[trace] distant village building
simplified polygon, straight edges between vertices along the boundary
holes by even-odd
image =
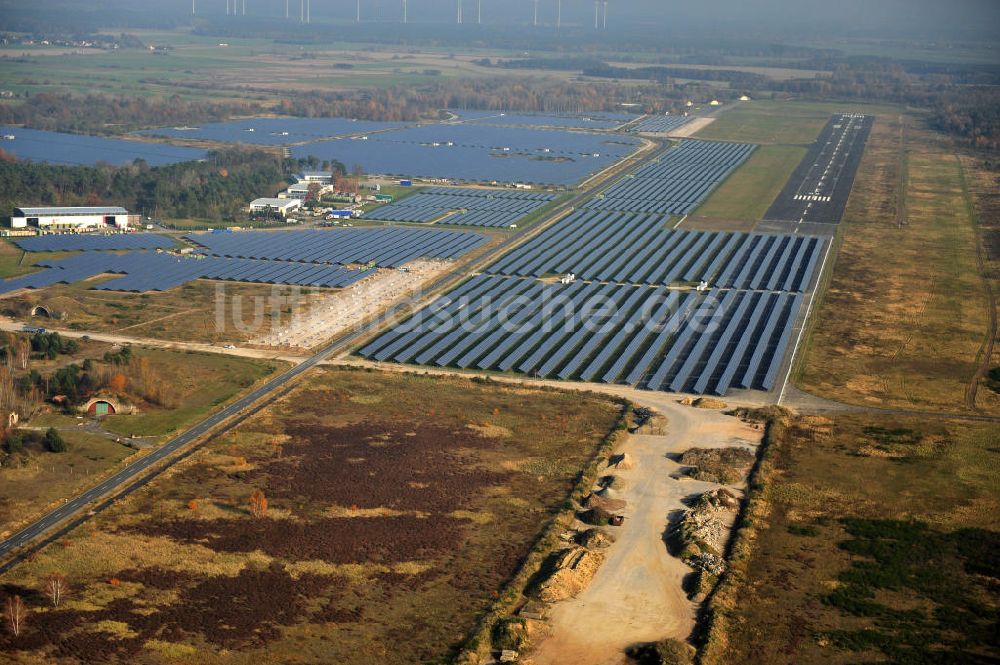
[[[132,218],[124,207],[46,207],[32,208],[14,208],[11,220],[11,226],[16,229],[20,228],[35,227],[43,231],[81,232],[88,231],[113,230],[126,231]]]

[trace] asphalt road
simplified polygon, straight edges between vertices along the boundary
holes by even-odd
[[[231,420],[254,413],[253,407],[261,407],[267,398],[303,374],[334,355],[350,347],[352,343],[379,328],[385,320],[378,318],[356,330],[338,337],[310,358],[266,382],[246,395],[215,413],[146,456],[138,460],[79,495],[72,498],[0,543],[0,560],[6,560],[0,567],[0,575],[15,566],[40,548],[86,521],[92,512],[97,512],[112,504],[109,494],[131,492],[147,483],[171,464],[183,458],[182,449]],[[618,180],[608,177],[584,189],[571,199],[552,211],[547,221],[532,228],[527,233],[514,235],[500,243],[483,262],[494,259],[514,245],[525,241],[550,223],[568,208],[572,208]],[[426,292],[432,294],[467,275],[471,269],[468,265],[462,265],[442,276],[427,287]],[[662,155],[669,146],[662,146],[649,151],[630,163],[630,168],[635,168]]]

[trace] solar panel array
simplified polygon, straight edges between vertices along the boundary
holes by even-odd
[[[508,227],[555,199],[555,195],[517,190],[494,190],[433,187],[395,203],[375,210],[364,215],[367,219],[388,221],[413,222],[429,222],[437,220],[441,223],[456,225],[487,227]]]
[[[560,127],[583,129],[595,129],[604,130],[615,129],[637,118],[634,114],[603,112],[573,113],[515,113],[495,111],[477,111],[473,112],[461,111],[453,111],[460,115],[464,121],[476,124],[487,124],[517,126]]]
[[[292,156],[302,158],[312,155],[322,159],[335,159],[345,164],[360,164],[368,174],[447,179],[457,182],[479,182],[530,183],[570,186],[609,167],[637,149],[641,142],[637,137],[539,128],[498,126],[482,124],[434,124],[374,134],[365,139],[342,139],[297,145],[291,148]]]
[[[629,130],[633,132],[664,133],[670,132],[685,124],[691,120],[691,118],[682,116],[651,116],[634,125]]]
[[[360,349],[359,354],[373,360],[485,370],[512,371],[539,377],[627,384],[643,388],[679,392],[726,394],[731,388],[773,389],[803,296],[785,293],[737,291],[682,292],[656,287],[576,282],[569,285],[544,284],[540,281],[479,275],[461,285],[406,322]]]
[[[131,165],[137,158],[154,167],[204,159],[208,153],[203,149],[140,141],[66,133],[7,126],[0,126],[0,135],[14,135],[15,140],[3,140],[2,149],[20,159],[67,165],[92,165],[102,162],[119,166]]]
[[[17,239],[13,241],[22,249],[28,252],[92,251],[167,249],[175,247],[176,243],[173,239],[160,235],[144,233],[129,234],[99,235],[44,235]]]
[[[725,288],[801,291],[808,288],[823,245],[821,238],[801,235],[778,235],[676,230],[666,228],[667,217],[649,214],[578,210],[512,251],[485,269],[486,273],[533,277],[573,273],[580,279],[606,282],[663,285],[705,281],[714,286]]]
[[[346,229],[278,231],[274,232],[247,232],[188,235],[187,239],[205,248],[209,254],[226,257],[247,258],[327,264],[366,264],[372,262],[381,267],[398,267],[418,258],[452,259],[458,257],[488,241],[487,237],[478,233],[408,228],[354,228]]]
[[[691,212],[720,184],[749,157],[756,146],[751,144],[722,143],[698,141],[683,141],[679,146],[666,152],[663,157],[626,177],[584,206],[600,210],[613,210],[683,215]]]
[[[59,283],[73,283],[105,273],[118,273],[124,276],[93,286],[94,289],[135,292],[164,291],[197,279],[212,279],[233,281],[335,288],[345,287],[373,274],[374,270],[354,270],[339,266],[309,263],[195,256],[179,256],[166,253],[132,252],[123,255],[94,252],[42,264],[45,270],[0,283],[0,292],[8,292],[24,288],[40,288]]]

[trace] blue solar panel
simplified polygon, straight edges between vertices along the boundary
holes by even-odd
[[[530,375],[621,382],[648,389],[724,394],[732,387],[772,390],[802,301],[801,294],[716,289],[709,292],[680,292],[659,288],[580,282],[567,286],[522,279],[480,275],[433,304],[434,313],[400,329],[390,331],[361,350],[360,354],[377,360],[517,372]],[[596,303],[605,298],[614,310],[585,326]],[[486,298],[461,298],[462,293],[484,293]]]
[[[173,239],[161,235],[142,233],[98,235],[46,235],[15,239],[14,242],[22,249],[28,252],[92,251],[167,249],[176,247],[177,243]]]
[[[187,236],[188,240],[203,247],[208,254],[218,256],[347,265],[373,263],[382,267],[397,267],[419,258],[454,259],[488,242],[488,237],[477,233],[407,228],[355,228],[351,229],[305,230],[262,232],[240,232],[229,234],[194,234]]]

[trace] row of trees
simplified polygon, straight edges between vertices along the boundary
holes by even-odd
[[[0,105],[0,124],[17,124],[37,129],[93,134],[120,134],[150,127],[200,123],[222,120],[238,115],[257,114],[267,110],[257,102],[220,102],[196,101],[175,96],[169,98],[127,97],[90,94],[84,96],[67,93],[42,92],[30,96],[22,103]]]

